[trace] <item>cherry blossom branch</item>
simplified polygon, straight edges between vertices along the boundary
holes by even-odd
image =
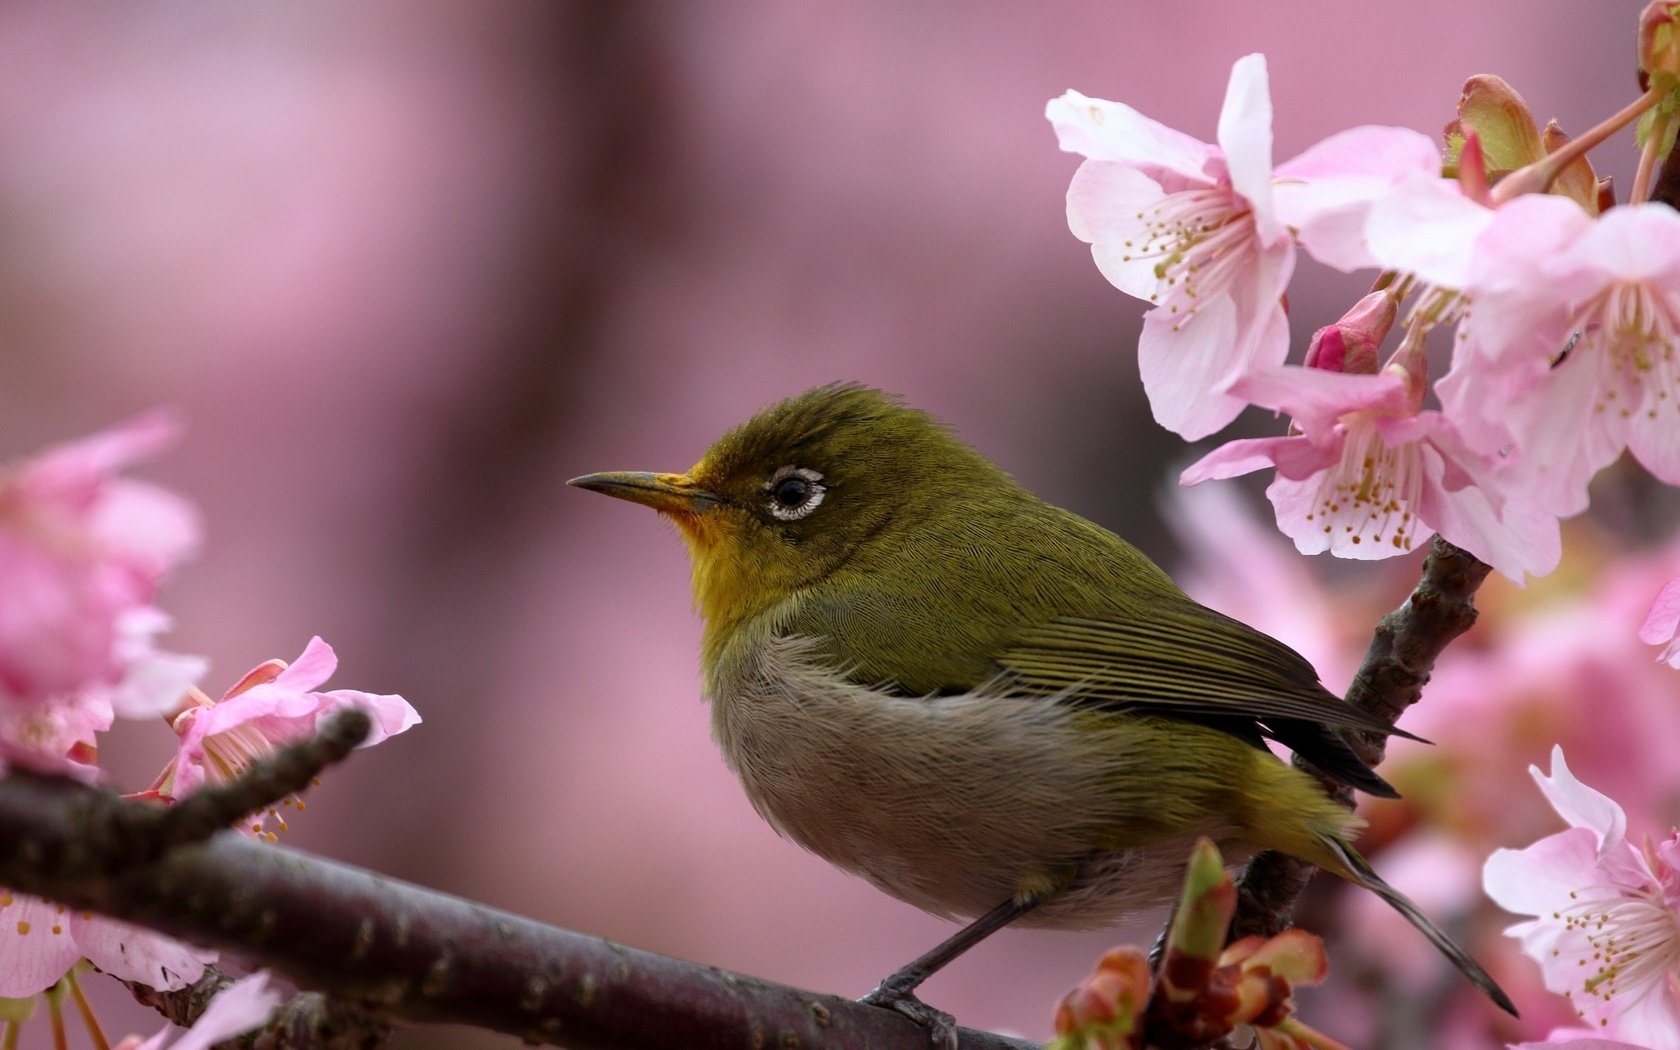
[[[395,1022],[456,1023],[512,1034],[531,1042],[587,1048],[668,1048],[678,1032],[684,1046],[811,1045],[925,1050],[928,1034],[897,1013],[628,948],[229,832],[150,856],[150,846],[135,854],[132,810],[149,807],[73,781],[16,774],[0,782],[0,885],[101,913],[239,956],[378,1018]],[[976,1050],[1026,1050],[1030,1043],[965,1029],[959,1045]]]
[[[1477,616],[1473,596],[1492,569],[1463,550],[1436,536],[1424,561],[1420,581],[1405,603],[1381,619],[1366,655],[1346,694],[1348,704],[1393,724],[1419,697],[1437,659],[1449,643],[1470,629]],[[1231,929],[1232,939],[1250,935],[1272,936],[1288,926],[1294,905],[1316,868],[1311,864],[1268,850],[1254,856],[1238,881],[1238,912]],[[1374,767],[1383,760],[1387,738],[1377,734],[1350,734],[1349,742],[1361,759]],[[1326,779],[1326,790],[1351,807],[1351,790]],[[1317,772],[1297,757],[1296,765],[1310,772]]]

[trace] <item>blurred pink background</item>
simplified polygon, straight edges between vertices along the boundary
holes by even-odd
[[[565,478],[596,469],[685,469],[719,433],[771,400],[835,378],[881,385],[940,415],[1041,494],[1106,523],[1170,560],[1157,497],[1192,451],[1150,421],[1130,351],[1141,307],[1107,285],[1065,225],[1062,199],[1077,158],[1058,152],[1042,107],[1068,87],[1126,102],[1198,137],[1211,138],[1231,61],[1255,49],[1270,57],[1278,159],[1360,122],[1440,129],[1469,74],[1496,71],[1575,132],[1632,98],[1634,0],[1585,5],[1418,3],[787,4],[168,2],[102,8],[12,0],[0,15],[0,456],[22,453],[160,403],[179,407],[192,428],[181,449],[143,472],[198,501],[208,520],[208,545],[162,596],[178,622],[170,646],[212,658],[212,694],[267,656],[293,657],[318,632],[341,653],[336,686],[405,694],[426,724],[330,775],[286,841],[567,927],[813,989],[855,995],[951,930],[780,840],[752,811],[709,739],[682,546],[651,513],[564,487]],[[1116,940],[1153,938],[1153,924],[1127,934],[1004,933],[930,982],[925,996],[968,1024],[1045,1037],[1053,1002]],[[1297,348],[1369,283],[1304,264],[1290,297]],[[163,760],[162,728],[143,726],[108,747],[126,784],[142,787]],[[460,1031],[411,1030],[395,1047],[514,1047],[516,1040]],[[1634,156],[1626,135],[1593,155],[1625,188]],[[111,1015],[149,1032],[156,1021],[117,1006]],[[1409,560],[1381,600],[1398,601]]]

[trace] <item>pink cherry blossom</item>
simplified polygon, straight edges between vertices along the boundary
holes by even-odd
[[[1662,645],[1666,648],[1657,659],[1680,670],[1680,577],[1668,582],[1658,594],[1638,635],[1640,641],[1650,645]]]
[[[132,1037],[117,1046],[117,1050],[207,1050],[214,1045],[256,1028],[265,1023],[284,998],[273,986],[267,971],[258,971],[231,984],[212,999],[194,1025],[180,1034],[177,1040],[171,1035],[179,1030],[171,1024],[143,1042]]]
[[[0,889],[0,997],[21,998],[35,995],[53,986],[83,957],[106,973],[161,989],[181,988],[199,979],[205,964],[216,959],[216,953],[196,949],[151,931],[97,915],[88,915],[39,898]]]
[[[1232,384],[1231,392],[1253,403],[1292,414],[1298,435],[1240,440],[1222,445],[1183,472],[1181,484],[1236,476],[1274,465],[1278,475],[1268,488],[1280,528],[1306,554],[1329,551],[1341,558],[1380,559],[1414,550],[1435,531],[1520,583],[1526,573],[1543,574],[1555,566],[1562,550],[1556,521],[1489,486],[1490,461],[1465,446],[1442,413],[1418,410],[1422,392],[1402,368],[1367,376],[1285,366],[1251,373]]]
[[[1157,422],[1192,440],[1217,431],[1237,416],[1245,402],[1227,393],[1230,383],[1250,368],[1279,365],[1287,355],[1288,335],[1282,295],[1293,272],[1296,234],[1308,250],[1343,268],[1369,264],[1363,221],[1372,198],[1408,170],[1439,171],[1439,156],[1425,137],[1403,129],[1357,128],[1325,141],[1272,172],[1271,101],[1264,55],[1250,54],[1234,64],[1218,124],[1218,146],[1206,144],[1142,116],[1130,107],[1070,91],[1046,106],[1062,148],[1086,156],[1069,187],[1069,229],[1088,244],[1103,275],[1120,290],[1152,303],[1139,342],[1139,368]]]
[[[231,779],[277,747],[313,734],[320,720],[350,705],[362,709],[373,719],[372,731],[362,746],[370,746],[420,723],[420,715],[400,696],[371,694],[353,690],[316,691],[335,671],[338,662],[331,646],[315,636],[292,665],[272,659],[249,672],[218,702],[193,689],[186,708],[171,720],[179,739],[176,756],[153,789],[166,802],[186,796],[207,782],[220,783]],[[261,833],[267,817],[258,820],[250,830]]]
[[[1532,194],[1502,206],[1477,242],[1464,289],[1472,301],[1450,375],[1439,385],[1443,406],[1473,444],[1482,450],[1511,449],[1508,485],[1531,490],[1538,504],[1565,516],[1585,510],[1589,479],[1627,448],[1656,478],[1680,485],[1680,215],[1665,204],[1651,203],[1615,208],[1593,221],[1565,198]]]
[[[160,576],[197,546],[199,531],[196,513],[184,500],[153,485],[116,476],[117,470],[155,453],[172,441],[177,429],[167,415],[153,413],[0,470],[0,578],[7,582],[0,596],[0,706],[34,706],[77,693],[102,692],[122,716],[155,714],[174,703],[199,670],[198,661],[155,651],[152,639],[168,622],[150,606]]]
[[[1569,827],[1522,850],[1501,849],[1484,866],[1484,890],[1506,910],[1536,917],[1507,931],[1540,966],[1548,989],[1565,995],[1589,1028],[1602,1036],[1662,1047],[1680,1044],[1680,870],[1680,834],[1641,848],[1626,840],[1626,814],[1612,799],[1580,783],[1569,771],[1561,747],[1553,747],[1551,776],[1529,767],[1543,794]]]

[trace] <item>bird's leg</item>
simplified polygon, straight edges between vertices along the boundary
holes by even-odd
[[[1067,883],[1064,878],[1044,888],[1018,894],[976,919],[947,939],[882,980],[876,988],[862,998],[861,1002],[896,1010],[929,1030],[936,1046],[955,1048],[956,1044],[955,1020],[951,1015],[925,1004],[913,994],[915,989],[936,972],[981,941],[1054,896]]]

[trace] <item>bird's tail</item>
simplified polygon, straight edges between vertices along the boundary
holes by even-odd
[[[1517,1016],[1517,1010],[1507,995],[1479,963],[1420,911],[1412,901],[1380,878],[1365,859],[1343,841],[1327,836],[1322,842],[1341,864],[1328,869],[1375,893],[1409,921],[1467,978],[1480,989],[1499,1007],[1513,1016]]]

